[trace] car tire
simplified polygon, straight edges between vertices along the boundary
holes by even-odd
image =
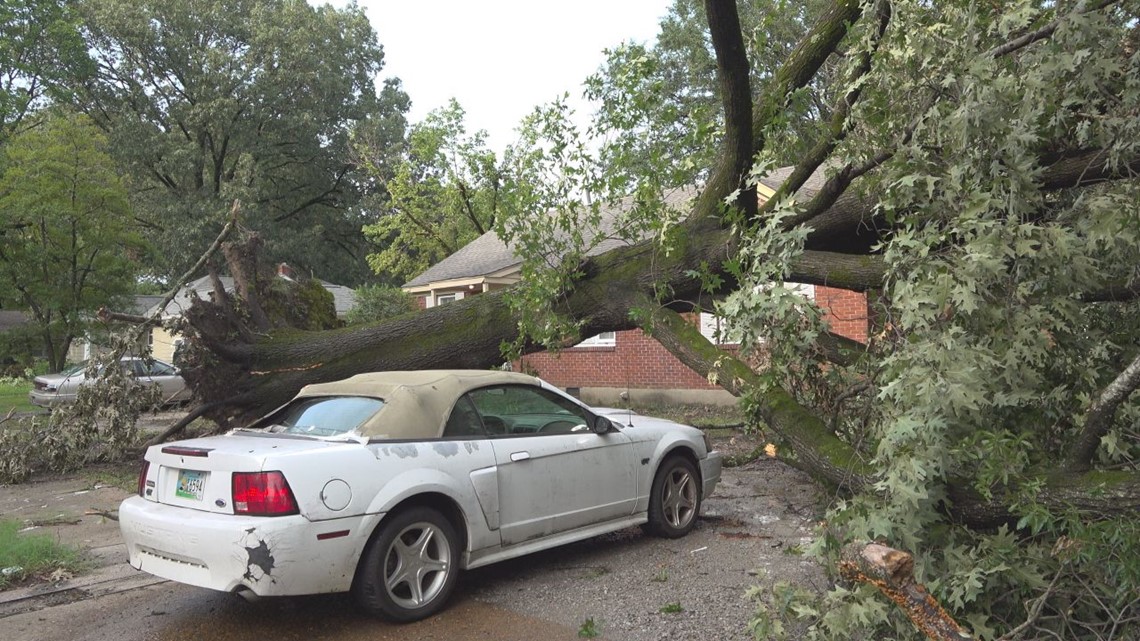
[[[695,527],[701,504],[701,493],[700,480],[695,467],[688,459],[680,456],[671,456],[662,463],[655,476],[651,490],[648,517],[645,529],[648,533],[665,538],[678,538],[687,534]]]
[[[453,524],[437,510],[425,507],[413,507],[389,516],[364,551],[353,587],[353,593],[362,607],[372,614],[399,623],[415,621],[433,615],[444,607],[455,585],[459,569],[459,537]]]

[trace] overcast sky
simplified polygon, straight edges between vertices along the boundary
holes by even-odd
[[[659,19],[666,13],[670,0],[579,0],[575,2],[538,0],[357,0],[365,10],[386,53],[382,77],[399,77],[412,101],[409,121],[416,122],[454,96],[466,111],[468,131],[487,130],[491,147],[499,152],[514,139],[513,129],[535,107],[568,91],[573,98],[581,95],[581,82],[604,61],[602,50],[629,40],[648,43],[656,37]]]

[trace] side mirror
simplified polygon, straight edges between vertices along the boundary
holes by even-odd
[[[615,430],[614,424],[607,418],[603,416],[596,416],[593,426],[593,431],[597,434],[601,435]]]

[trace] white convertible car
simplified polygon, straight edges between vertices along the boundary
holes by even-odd
[[[431,615],[445,605],[460,569],[473,568],[639,524],[659,536],[680,537],[694,528],[702,502],[720,479],[722,459],[698,429],[622,411],[592,409],[540,380],[520,374],[484,371],[422,371],[363,374],[338,382],[307,386],[295,399],[250,427],[222,435],[154,446],[147,451],[135,496],[124,501],[118,515],[133,567],[175,581],[250,596],[294,595],[352,591],[365,609],[394,621],[411,621]]]

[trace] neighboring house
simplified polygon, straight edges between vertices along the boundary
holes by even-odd
[[[734,402],[733,397],[681,363],[655,340],[636,330],[602,333],[557,353],[544,352],[527,355],[514,364],[517,369],[536,374],[551,383],[567,389],[591,403],[617,404],[619,393],[626,392],[632,400],[642,403],[667,402]],[[428,269],[404,285],[403,289],[417,298],[420,308],[427,308],[510,286],[520,280],[521,260],[494,232],[488,232]],[[867,339],[868,325],[867,301],[863,294],[829,287],[805,285],[796,288],[806,297],[813,299],[824,312],[832,331],[862,342]],[[765,202],[793,170],[789,167],[777,170],[762,181],[758,188],[760,201]],[[711,341],[716,341],[719,320],[711,314],[701,313],[699,320],[702,332]],[[797,194],[808,198],[819,190],[825,178],[818,171]],[[693,196],[692,190],[679,190],[666,200],[672,205],[681,206]],[[608,238],[587,254],[598,255],[626,243]],[[607,233],[618,211],[603,211],[603,233]],[[721,343],[722,347],[732,350],[734,345]],[[695,313],[691,321],[699,322]]]
[[[213,294],[213,283],[208,275],[186,284],[163,309],[159,317],[164,321],[179,317],[187,311],[195,298],[209,300]],[[153,358],[171,363],[177,347],[183,339],[165,328],[158,325],[145,337]],[[343,319],[355,304],[355,292],[351,288],[319,280],[320,284],[332,294],[337,319]],[[164,296],[136,296],[130,313],[150,317],[156,313]],[[86,340],[77,340],[69,354],[69,361],[85,360],[91,357],[93,349],[99,349]],[[294,280],[294,272],[286,263],[277,266],[277,277]],[[233,279],[228,276],[219,276],[226,292],[234,292]]]

